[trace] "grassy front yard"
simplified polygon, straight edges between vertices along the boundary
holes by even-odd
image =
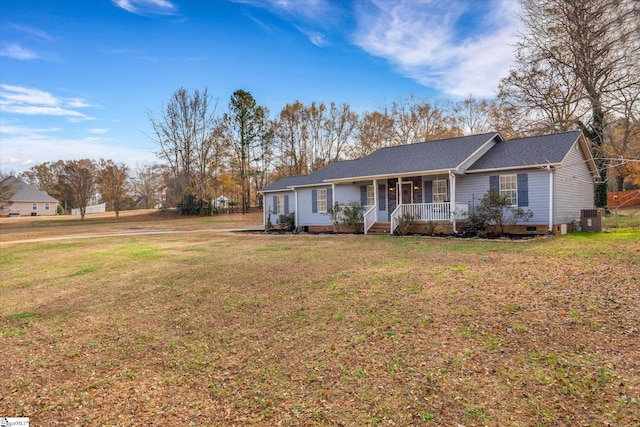
[[[121,237],[0,245],[0,416],[29,416],[34,425],[427,425],[501,426],[563,425],[628,426],[640,424],[640,233],[636,227],[619,228],[608,234],[581,234],[519,242],[339,235],[267,235],[240,233],[200,233]]]

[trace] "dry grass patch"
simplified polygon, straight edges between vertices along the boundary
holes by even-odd
[[[31,417],[33,423],[59,425],[366,425],[636,425],[640,422],[639,321],[640,301],[640,235],[636,234],[583,234],[524,242],[496,242],[447,239],[340,236],[227,234],[198,234],[145,236],[6,246],[2,248],[0,298],[0,414]]]

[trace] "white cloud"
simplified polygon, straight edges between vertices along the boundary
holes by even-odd
[[[30,60],[39,59],[39,56],[34,52],[28,49],[26,49],[15,43],[7,44],[0,49],[0,56],[21,60]]]
[[[113,4],[131,13],[142,15],[173,15],[177,13],[177,7],[169,1],[165,0],[112,0]]]
[[[48,42],[53,41],[53,37],[47,33],[39,29],[24,25],[15,24],[11,24],[10,27],[11,28],[28,35],[40,41],[44,41]]]
[[[319,47],[325,47],[328,43],[324,30],[332,25],[336,15],[336,5],[327,0],[230,0],[237,3],[246,4],[258,8],[265,9],[287,20],[300,32],[308,38],[311,43]],[[262,22],[252,17],[248,17],[265,29],[269,30],[267,26]]]
[[[157,159],[151,150],[137,149],[113,145],[112,138],[87,134],[76,137],[63,136],[64,130],[56,127],[46,128],[38,128],[25,126],[18,123],[1,120],[0,125],[0,138],[2,142],[0,146],[0,170],[21,172],[44,162],[62,160],[95,159],[106,158],[125,163],[134,168],[136,162],[145,163],[152,163]]]
[[[75,110],[92,106],[80,98],[59,98],[48,92],[37,89],[27,88],[19,86],[0,84],[0,111],[8,113],[28,115],[62,116],[73,122],[92,119],[94,118],[81,112]]]
[[[91,128],[86,130],[89,132],[95,134],[105,134],[109,132],[109,129],[101,128]]]
[[[360,7],[357,11],[358,29],[354,36],[354,42],[368,53],[385,58],[397,67],[400,72],[426,86],[433,87],[453,96],[465,96],[472,94],[479,96],[494,96],[499,80],[506,75],[513,58],[513,44],[518,26],[517,13],[518,3],[510,0],[497,0],[490,2],[482,2],[483,14],[473,18],[482,21],[483,25],[477,27],[470,33],[460,33],[461,19],[472,3],[463,1],[442,2],[429,0],[417,1],[403,1],[398,2],[378,1],[371,7]]]

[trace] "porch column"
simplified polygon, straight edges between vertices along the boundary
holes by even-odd
[[[377,179],[374,179],[373,181],[374,193],[374,206],[376,206],[376,212],[377,210],[377,206],[379,198],[378,197],[378,190]],[[377,212],[376,214],[376,219],[377,217]]]
[[[402,198],[402,194],[401,196],[402,190],[402,177],[399,177],[398,179],[396,191],[396,206],[398,206],[401,204]]]
[[[456,223],[456,217],[455,213],[456,203],[456,181],[455,174],[451,171],[449,172],[450,188],[450,211],[451,219],[453,227],[453,232],[457,234]]]

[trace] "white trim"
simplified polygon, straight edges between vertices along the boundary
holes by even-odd
[[[434,170],[418,171],[395,173],[386,174],[380,175],[360,176],[356,176],[344,178],[327,179],[322,182],[329,183],[329,182],[336,183],[347,183],[361,181],[366,181],[374,179],[378,179],[399,178],[404,177],[425,176],[439,174],[447,174],[455,169],[448,168],[446,169]],[[324,185],[322,184],[311,184],[314,185]]]
[[[407,204],[413,204],[413,189],[414,185],[413,181],[405,181],[407,182],[402,182],[402,186],[400,188],[400,192],[403,193],[403,186],[408,185],[410,190],[409,192],[410,198],[410,202]],[[403,194],[401,194],[400,197],[401,204],[405,204],[403,198]]]
[[[483,149],[484,149],[487,144],[494,141],[494,145],[504,141],[504,140],[499,133],[495,133],[494,135],[483,144],[479,147],[471,154],[466,158],[461,163],[456,166],[455,170],[458,171],[464,163],[468,162],[470,158],[472,158],[479,152]],[[496,136],[500,139],[499,141],[495,141],[493,140],[497,137]],[[470,167],[474,164],[472,162],[472,164],[468,166]]]
[[[471,171],[467,170],[464,174],[475,174],[491,172],[503,172],[520,170],[531,169],[536,169],[561,166],[561,163],[551,163],[547,164],[537,164],[517,166],[496,168],[473,170]]]
[[[456,204],[456,182],[454,173],[450,173],[449,177],[450,207],[451,219],[453,231],[455,233],[457,233],[456,222],[456,214],[455,210]]]

